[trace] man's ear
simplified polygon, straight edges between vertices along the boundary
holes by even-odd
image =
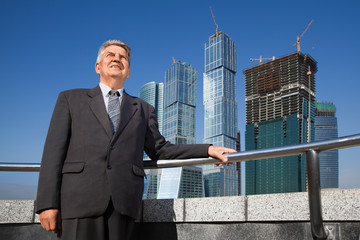
[[[96,73],[100,75],[99,63],[96,63],[95,65],[95,69]]]

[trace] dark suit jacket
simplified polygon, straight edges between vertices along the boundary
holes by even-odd
[[[167,142],[159,132],[156,117],[153,107],[141,99],[123,94],[120,112],[120,120],[118,131],[113,135],[111,129],[102,94],[99,86],[92,89],[79,89],[71,90],[60,93],[52,117],[44,149],[39,180],[36,208],[37,213],[52,208],[60,209],[63,219],[100,216],[105,212],[111,196],[115,209],[120,213],[134,218],[138,217],[142,199],[144,178],[143,155],[144,150],[152,160],[162,159],[208,157],[208,145],[174,145]]]

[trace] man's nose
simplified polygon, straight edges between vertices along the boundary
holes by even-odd
[[[115,55],[113,59],[114,62],[120,62],[120,56]]]

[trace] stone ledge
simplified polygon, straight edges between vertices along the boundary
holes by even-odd
[[[297,193],[274,194],[258,195],[251,195],[246,197],[248,198],[247,219],[249,221],[284,221],[288,220],[305,221],[309,220],[309,206],[307,194],[306,192],[299,192]]]
[[[327,190],[323,190],[321,193],[322,201],[322,207],[323,217],[324,221],[351,221],[355,220],[356,221],[360,221],[360,189],[331,189]]]
[[[185,199],[185,222],[231,222],[233,221],[242,222],[246,221],[245,214],[246,206],[246,196],[234,196],[232,197],[228,197],[198,198],[191,198]]]
[[[247,196],[248,200],[247,205],[247,221],[309,221],[310,219],[308,197],[308,192],[300,192],[298,193],[272,194]],[[321,191],[323,219],[325,221],[360,221],[360,189],[326,189]]]
[[[184,203],[185,199],[152,199],[150,200],[144,200],[143,205],[142,220],[145,222],[184,222]]]
[[[294,193],[242,196],[205,198],[172,199],[154,200],[144,200],[143,204],[142,221],[146,223],[159,222],[177,222],[181,223],[190,222],[266,222],[291,221],[309,221],[309,212],[308,197],[306,192]],[[324,221],[360,221],[360,189],[330,189],[328,190],[322,190],[322,197],[323,217]],[[25,223],[39,223],[38,215],[34,213],[35,200],[0,200],[0,224]]]
[[[7,223],[5,224],[14,223],[33,223],[34,221],[34,201],[32,200],[1,200],[0,203],[0,224],[2,224]]]
[[[298,192],[296,193],[270,194],[229,197],[203,198],[173,199],[175,200],[145,200],[143,206],[144,212],[142,222],[244,222],[248,221],[252,222],[273,221],[310,221],[308,197],[308,192]],[[323,221],[360,221],[360,189],[327,189],[321,191],[322,197]]]

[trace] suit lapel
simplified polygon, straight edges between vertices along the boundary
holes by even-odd
[[[125,93],[125,90],[123,93],[121,105],[120,110],[120,121],[118,129],[116,133],[116,135],[119,135],[121,133],[128,123],[138,109],[138,107],[137,102],[134,101],[132,97]]]
[[[110,124],[108,115],[106,111],[106,109],[103,97],[99,86],[96,87],[88,91],[89,99],[89,104],[91,109],[98,120],[103,127],[110,139],[114,136],[113,135]]]

